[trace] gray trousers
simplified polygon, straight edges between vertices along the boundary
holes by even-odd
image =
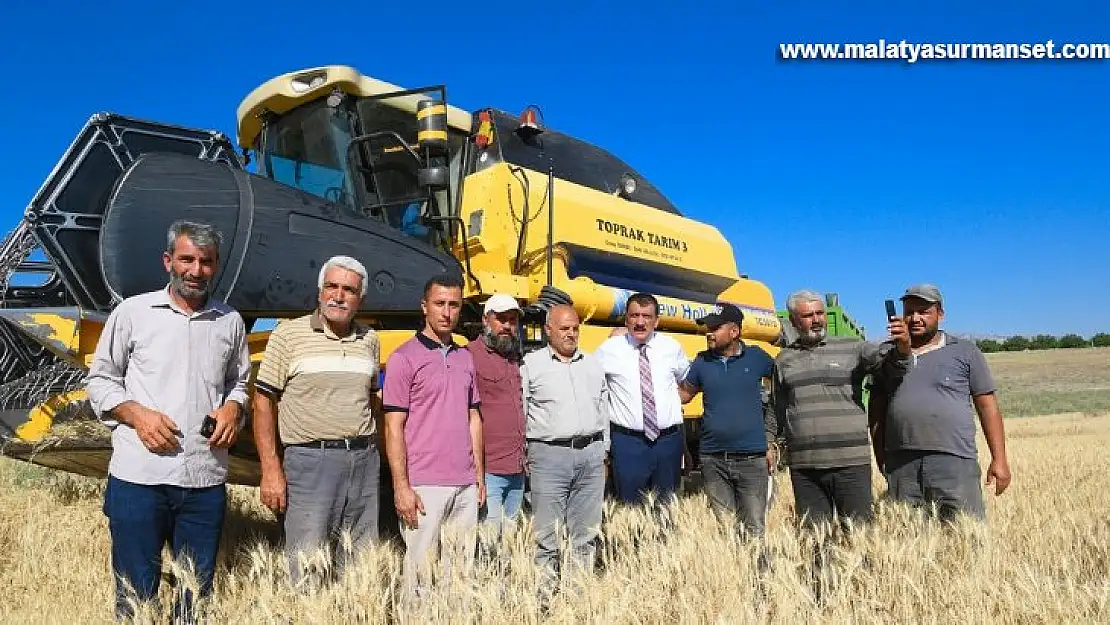
[[[560,529],[567,532],[571,549],[568,560],[571,565],[592,572],[597,548],[596,543],[602,520],[605,483],[605,441],[597,441],[581,449],[560,446],[529,440],[527,450],[527,462],[529,471],[535,536],[537,547],[535,560],[541,574],[541,590],[550,593],[561,569],[560,562]]]
[[[284,451],[283,466],[287,482],[287,506],[283,520],[287,556],[292,584],[299,586],[305,582],[312,569],[323,570],[332,566],[335,573],[340,572],[359,551],[378,539],[380,456],[375,443],[366,450],[358,450],[287,447]],[[334,555],[329,563],[317,562],[317,549],[328,547]],[[351,548],[340,542],[343,532],[350,532]]]
[[[769,475],[765,453],[751,454],[730,453],[726,454],[701,454],[699,458],[705,483],[704,487],[712,508],[718,515],[734,517],[738,533],[761,537],[765,530],[765,517],[768,504],[768,479]]]
[[[961,511],[981,520],[985,518],[985,508],[980,481],[981,471],[977,460],[940,452],[916,451],[887,451],[885,461],[885,472],[890,494],[894,500],[921,506],[936,504],[939,518],[950,521]]]
[[[401,522],[401,533],[406,546],[402,575],[405,596],[410,600],[423,596],[437,578],[444,581],[449,581],[455,564],[463,564],[459,569],[464,570],[472,564],[476,545],[476,528],[478,520],[478,491],[475,485],[462,486],[416,486],[412,488],[421,500],[424,512],[417,517],[417,526],[414,530]]]

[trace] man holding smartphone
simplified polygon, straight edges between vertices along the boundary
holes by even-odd
[[[944,316],[944,300],[938,288],[930,284],[919,284],[908,288],[902,298],[912,349],[912,368],[900,381],[879,376],[872,391],[869,408],[876,458],[887,479],[890,493],[895,500],[923,506],[936,503],[941,519],[950,520],[962,511],[978,519],[985,519],[974,417],[977,413],[991,456],[985,483],[995,485],[995,495],[1001,495],[1009,485],[1011,478],[1006,451],[1003,421],[995,393],[996,387],[985,358],[973,341],[960,339],[940,330],[939,325]]]
[[[188,555],[195,567],[201,597],[209,597],[225,513],[228,452],[244,423],[250,365],[244,322],[238,313],[211,295],[212,280],[218,269],[222,235],[214,228],[204,224],[180,221],[170,225],[163,263],[170,279],[166,288],[125,298],[110,314],[101,333],[87,379],[87,391],[92,409],[112,430],[112,450],[104,506],[112,542],[112,566],[116,579],[116,617],[122,620],[133,615],[124,585],[131,584],[139,601],[152,600],[159,592],[163,546],[169,541],[174,557]],[[193,594],[187,588],[174,604],[175,622],[194,622]],[[206,415],[216,421],[210,437],[200,434]]]

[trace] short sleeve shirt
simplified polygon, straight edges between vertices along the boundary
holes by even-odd
[[[916,356],[902,381],[891,392],[883,379],[877,379],[873,394],[889,395],[885,426],[885,445],[888,450],[909,450],[942,452],[973,459],[977,457],[975,415],[972,397],[996,391],[995,382],[982,353],[974,343],[944,334],[944,346]]]
[[[701,352],[694,360],[685,379],[686,384],[702,392],[704,409],[700,449],[704,453],[727,452],[767,452],[763,405],[763,379],[773,376],[774,360],[759,347],[743,345],[741,351],[725,359],[710,351]]]
[[[377,334],[371,329],[359,324],[354,325],[350,334],[344,337],[336,336],[316,312],[305,316],[280,323],[270,334],[255,383],[257,389],[277,397],[279,434],[283,445],[375,434],[375,422],[372,410],[372,398],[378,387],[380,344]]]
[[[384,412],[407,412],[404,430],[410,485],[415,486],[466,486],[476,482],[476,468],[469,424],[469,410],[481,406],[473,359],[469,351],[453,343],[445,345],[419,333],[395,350],[386,363],[383,396]]]

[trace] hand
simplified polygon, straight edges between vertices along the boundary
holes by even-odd
[[[420,497],[412,487],[407,487],[396,489],[395,496],[395,508],[402,523],[412,529],[418,528],[418,516],[424,514],[424,507]]]
[[[895,317],[889,319],[887,328],[890,336],[894,341],[899,351],[904,355],[909,355],[912,353],[909,332],[904,320],[901,318]]]
[[[240,410],[239,403],[230,401],[212,412],[211,416],[216,419],[217,423],[212,435],[208,440],[210,446],[218,448],[229,448],[236,442],[238,435],[238,421]]]
[[[260,494],[261,502],[268,508],[276,513],[285,511],[287,504],[287,481],[282,469],[279,467],[270,471],[263,471],[260,487]]]
[[[1011,480],[1011,475],[1008,463],[1005,458],[993,458],[988,468],[985,482],[987,486],[994,484],[996,496],[1001,494],[1009,487]]]
[[[131,422],[138,436],[149,451],[157,453],[178,451],[180,447],[177,437],[181,434],[176,424],[166,414],[144,407],[139,406],[132,417]]]
[[[775,470],[776,462],[776,455],[774,449],[769,449],[766,453],[766,459],[768,471],[769,474],[773,474]]]
[[[485,504],[487,493],[486,485],[484,480],[484,476],[480,476],[476,481],[476,485],[478,490],[478,499],[477,506],[480,508]]]

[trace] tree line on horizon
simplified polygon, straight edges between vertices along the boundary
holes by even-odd
[[[1058,337],[1052,335],[1042,334],[1031,337],[1027,337],[1019,335],[1008,337],[1001,341],[994,339],[980,339],[975,342],[983,353],[1002,352],[1012,352],[1030,350],[1061,349],[1096,347],[1110,347],[1110,333],[1098,333],[1087,339],[1077,334],[1068,334]]]

